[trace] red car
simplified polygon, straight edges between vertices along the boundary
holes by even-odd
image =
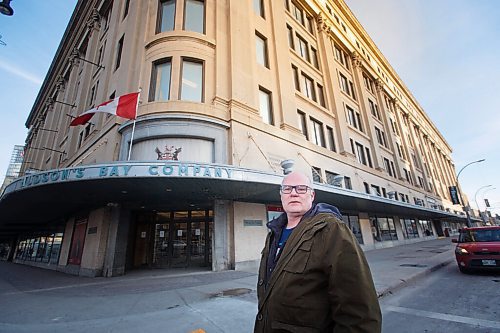
[[[475,269],[496,269],[500,270],[500,226],[491,226],[487,227],[480,227],[464,228],[460,230],[460,234],[458,239],[452,239],[452,242],[457,244],[455,251],[456,258],[458,266],[461,272],[465,273]]]

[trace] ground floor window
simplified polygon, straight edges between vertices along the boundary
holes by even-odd
[[[351,230],[358,241],[359,244],[363,244],[363,239],[362,235],[359,221],[359,217],[356,215],[343,215],[342,218],[345,224],[349,226],[350,230]]]
[[[63,238],[63,232],[57,233],[44,233],[38,236],[27,237],[23,238],[18,242],[15,258],[18,260],[33,261],[53,264],[57,264],[59,259],[60,251]]]
[[[419,223],[422,229],[424,236],[430,236],[434,235],[433,229],[432,226],[431,221],[425,220],[419,220]]]
[[[370,223],[373,237],[376,242],[387,241],[392,240],[396,240],[398,239],[394,222],[393,218],[389,217],[385,217],[371,216],[370,219]]]
[[[413,238],[418,238],[419,236],[417,226],[415,219],[411,219],[405,218],[407,219],[400,219],[400,221],[403,232],[404,237],[408,239]]]

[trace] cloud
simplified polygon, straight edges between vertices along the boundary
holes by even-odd
[[[0,69],[1,69],[11,74],[21,78],[25,80],[35,84],[39,86],[43,83],[43,79],[33,74],[27,72],[19,68],[12,64],[7,62],[3,59],[0,59]]]

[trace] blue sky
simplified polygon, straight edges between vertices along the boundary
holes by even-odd
[[[0,15],[0,31],[1,39],[6,45],[0,45],[0,113],[1,117],[0,126],[0,183],[3,181],[14,145],[24,145],[27,129],[24,125],[62,37],[76,4],[77,0],[66,0],[62,1],[12,1],[11,6],[14,10],[14,16]]]
[[[472,207],[476,208],[475,193],[480,208],[484,209],[483,198],[488,198],[496,213],[500,213],[500,185],[496,171],[500,162],[500,135],[495,134],[500,128],[500,66],[498,60],[500,56],[500,1],[492,0],[403,0],[346,0],[351,9],[453,149],[453,157],[457,171],[469,162],[484,158],[485,162],[468,166],[460,176],[460,181],[471,202]],[[0,182],[4,177],[14,144],[24,144],[27,131],[24,125],[75,6],[76,0],[58,1],[13,1],[14,15],[10,17],[0,15],[0,34],[6,46],[0,45],[0,113],[2,117],[0,124]],[[482,186],[493,185],[478,192]]]
[[[476,208],[476,197],[481,210],[485,209],[483,199],[487,198],[492,206],[497,206],[492,212],[500,214],[500,183],[497,172],[500,168],[500,135],[495,134],[500,130],[500,19],[500,1],[492,0],[403,0],[345,0],[370,36],[440,131],[453,150],[452,156],[457,172],[469,162],[485,158],[485,162],[469,165],[461,174],[459,180],[473,207]],[[487,185],[493,186],[478,190]]]

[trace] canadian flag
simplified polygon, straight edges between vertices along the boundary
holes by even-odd
[[[96,107],[85,112],[71,121],[70,126],[82,125],[86,123],[93,117],[95,113],[100,112],[112,114],[118,116],[129,119],[135,119],[136,117],[139,97],[139,92],[134,92],[136,93],[131,93],[120,96],[112,100],[104,102]]]

